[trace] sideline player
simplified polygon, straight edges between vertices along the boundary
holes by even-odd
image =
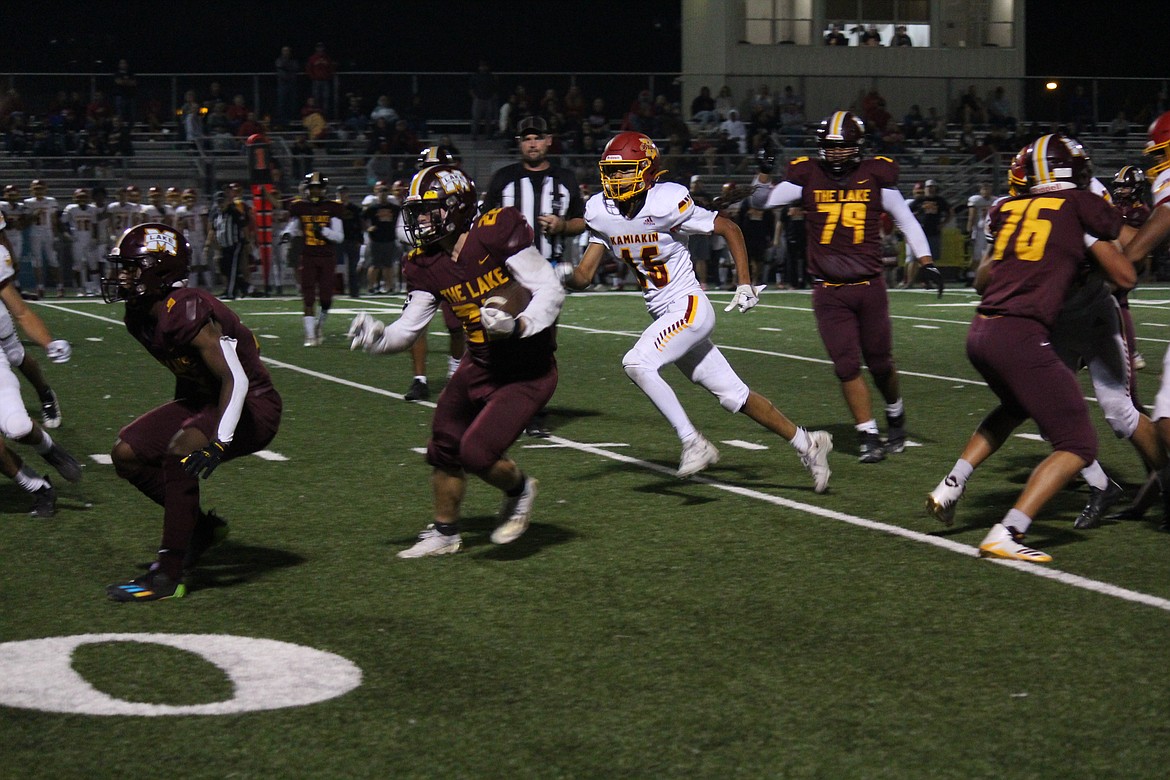
[[[343,211],[340,202],[325,199],[329,179],[315,170],[304,177],[307,197],[294,199],[289,206],[290,217],[282,238],[303,237],[298,268],[303,306],[304,347],[317,347],[323,342],[325,322],[332,304],[335,281],[336,256],[333,244],[339,244],[344,238],[342,221]],[[320,312],[315,309],[319,297]]]
[[[1013,182],[1021,192],[994,205],[989,220],[994,242],[977,273],[975,289],[983,295],[967,337],[968,357],[1000,401],[974,431],[956,464],[928,498],[928,510],[947,524],[973,470],[998,449],[1024,420],[1032,418],[1054,451],[1035,468],[1014,505],[980,543],[980,555],[1035,562],[1050,562],[1051,556],[1021,543],[1036,514],[1071,478],[1096,461],[1097,439],[1079,383],[1052,343],[1051,329],[1075,283],[1087,244],[1107,278],[1120,288],[1131,288],[1137,279],[1133,267],[1113,242],[1122,228],[1121,215],[1088,187],[1092,171],[1081,144],[1065,136],[1044,135],[1022,150],[1013,163]]]
[[[148,412],[122,428],[110,454],[117,474],[163,508],[163,533],[157,560],[144,575],[106,587],[107,596],[118,602],[140,602],[183,597],[188,590],[183,578],[208,548],[225,537],[228,529],[222,519],[200,509],[199,477],[208,478],[220,463],[261,449],[273,439],[279,426],[282,403],[260,358],[257,339],[232,310],[207,291],[187,287],[191,248],[178,230],[162,223],[143,223],[124,233],[108,257],[110,276],[102,279],[103,298],[108,302],[124,301],[126,329],[153,357],[172,371],[176,378],[175,399]]]
[[[942,274],[933,263],[925,234],[897,188],[899,166],[894,160],[881,156],[863,160],[860,153],[865,137],[864,123],[850,111],[838,111],[823,120],[816,130],[819,158],[799,157],[790,162],[785,180],[770,188],[757,188],[752,201],[773,208],[799,201],[805,206],[809,269],[813,277],[813,308],[819,333],[829,354],[860,438],[860,463],[875,463],[904,449],[906,437],[904,404],[892,351],[893,341],[883,269],[880,217],[883,210],[891,215],[916,257],[926,279],[943,291]],[[860,373],[863,360],[885,402],[887,438],[883,445],[872,410],[870,392]]]
[[[28,241],[27,254],[34,273],[38,295],[44,298],[49,269],[53,269],[56,275],[58,297],[64,297],[64,279],[61,272],[59,258],[55,246],[59,215],[57,198],[47,195],[47,187],[41,179],[34,179],[30,185],[31,196],[24,201],[28,214]]]
[[[624,370],[674,428],[683,446],[677,477],[686,478],[719,461],[719,451],[695,428],[669,384],[660,376],[662,368],[673,363],[688,379],[714,395],[728,412],[741,412],[791,443],[813,477],[817,494],[826,491],[829,478],[828,455],[832,448],[832,438],[826,431],[809,431],[795,425],[764,396],[748,388],[710,338],[715,326],[714,310],[700,286],[687,245],[691,234],[717,235],[725,239],[734,261],[738,284],[732,306],[744,312],[758,303],[758,289],[752,285],[747,252],[740,227],[732,220],[696,205],[684,185],[655,181],[661,173],[658,148],[650,138],[638,132],[621,132],[607,143],[599,164],[603,192],[591,196],[584,209],[591,240],[577,269],[563,275],[567,287],[585,289],[608,251],[633,269],[653,321],[623,358]]]
[[[495,544],[509,544],[526,531],[537,491],[537,480],[529,477],[505,454],[524,429],[525,424],[552,396],[557,384],[555,323],[566,295],[552,268],[532,245],[533,230],[515,208],[492,209],[476,219],[477,197],[475,186],[462,170],[449,165],[422,168],[414,177],[404,204],[407,232],[418,248],[404,267],[409,295],[400,319],[386,326],[363,312],[350,325],[351,346],[376,354],[405,351],[421,336],[442,300],[448,301],[465,330],[468,351],[437,400],[427,452],[434,500],[434,521],[423,530],[414,546],[398,553],[401,559],[456,553],[460,548],[459,516],[469,472],[505,494],[498,525],[490,537]],[[526,307],[514,315],[484,304],[516,282],[531,295]]]
[[[90,194],[87,188],[77,188],[74,193],[74,202],[66,206],[60,218],[63,231],[68,237],[72,248],[72,267],[81,284],[81,295],[88,297],[100,294],[98,249],[99,209],[91,203]]]

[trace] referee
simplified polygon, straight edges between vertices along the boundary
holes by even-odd
[[[584,204],[576,178],[571,170],[552,163],[547,156],[552,143],[545,120],[538,116],[529,116],[519,122],[517,139],[520,152],[520,161],[501,168],[493,175],[483,202],[483,212],[503,206],[511,206],[521,211],[534,230],[534,246],[554,266],[562,262],[565,238],[583,233],[585,229]],[[544,425],[545,413],[543,409],[526,426],[527,436],[546,437],[550,434]]]

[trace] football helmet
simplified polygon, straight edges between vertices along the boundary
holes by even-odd
[[[454,155],[447,146],[441,145],[433,145],[425,148],[419,153],[416,164],[416,170],[421,170],[427,167],[436,165],[457,166],[458,162]]]
[[[309,195],[309,199],[313,201],[321,200],[325,196],[329,181],[328,177],[317,170],[305,175],[303,182]]]
[[[652,139],[642,133],[627,131],[614,136],[606,145],[599,163],[600,176],[605,197],[615,201],[627,201],[647,191],[665,171],[660,169],[659,151]]]
[[[436,244],[448,236],[461,234],[469,229],[477,213],[477,192],[474,184],[462,170],[448,165],[437,165],[423,168],[413,177],[403,206],[406,233],[416,246],[422,248]]]
[[[1122,205],[1142,201],[1148,184],[1145,172],[1137,166],[1127,165],[1119,169],[1112,181],[1113,186],[1112,195],[1115,203]]]
[[[19,187],[13,184],[9,184],[4,186],[4,197],[10,199],[19,197],[20,193]]]
[[[42,180],[38,179],[35,179],[30,182],[30,192],[33,197],[44,197],[46,190],[46,186]]]
[[[822,120],[816,131],[820,163],[832,176],[841,176],[854,170],[861,163],[861,149],[865,141],[865,126],[863,121],[851,111],[838,111]]]
[[[161,295],[174,288],[184,286],[187,280],[191,251],[187,239],[176,229],[161,223],[145,223],[129,228],[124,232],[107,257],[109,270],[113,277],[102,277],[101,282],[103,298],[108,304],[119,300],[135,301]]]
[[[90,203],[90,192],[86,187],[76,188],[73,194],[74,201],[83,205]]]
[[[1146,172],[1148,178],[1155,179],[1161,172],[1170,168],[1170,111],[1162,114],[1153,121],[1148,129],[1148,141],[1144,151],[1149,163]]]
[[[1009,172],[1009,176],[1022,176],[1023,184],[1015,183],[1018,188],[1024,187],[1033,194],[1073,188],[1083,189],[1087,187],[1092,176],[1092,165],[1088,154],[1078,141],[1065,135],[1050,134],[1042,136],[1027,146],[1017,155]],[[1017,171],[1017,161],[1022,169]]]

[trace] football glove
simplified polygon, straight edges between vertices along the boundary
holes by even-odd
[[[516,318],[501,309],[490,307],[481,307],[480,312],[481,324],[489,339],[499,339],[506,338],[512,335],[516,328]]]
[[[385,327],[382,322],[363,312],[356,315],[347,332],[347,337],[351,339],[351,351],[361,348],[369,351],[380,340]]]
[[[766,148],[760,148],[756,154],[756,159],[757,169],[760,173],[769,174],[774,170],[775,162],[775,156],[769,152]]]
[[[763,290],[765,285],[758,287],[749,284],[737,286],[733,299],[723,311],[729,312],[737,307],[741,313],[753,308],[759,301],[758,293]]]
[[[571,262],[558,262],[555,267],[555,272],[560,283],[564,286],[572,279],[575,269]]]
[[[46,348],[47,355],[51,362],[56,363],[64,363],[69,361],[72,353],[71,346],[68,341],[61,339],[50,341]]]
[[[944,282],[942,274],[937,265],[933,264],[923,266],[921,270],[924,275],[924,281],[933,286],[937,286],[938,292],[938,297],[941,297],[944,291]]]
[[[205,447],[189,454],[180,461],[187,473],[207,479],[225,457],[227,446],[218,440],[214,440]]]

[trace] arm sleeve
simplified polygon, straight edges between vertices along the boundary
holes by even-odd
[[[217,439],[226,445],[231,442],[237,425],[240,419],[249,387],[249,380],[236,351],[237,341],[227,336],[222,336],[219,341],[220,347],[226,363],[232,374],[233,382],[231,396],[220,418],[217,428]]]
[[[438,302],[431,293],[416,289],[409,294],[402,313],[398,319],[386,326],[380,340],[376,343],[371,351],[378,354],[403,351],[412,345],[423,332],[431,320],[438,307]]]
[[[551,326],[559,315],[566,293],[556,276],[550,263],[534,247],[527,247],[507,259],[506,265],[516,279],[533,294],[527,307],[517,316],[527,321],[521,337],[529,337]]]
[[[753,208],[773,208],[788,204],[799,200],[803,194],[803,187],[788,181],[784,181],[769,189],[765,186],[758,187],[749,198]]]
[[[930,255],[930,248],[924,232],[906,204],[905,199],[895,188],[882,188],[882,207],[892,217],[905,238],[913,255],[917,258]]]
[[[326,239],[334,243],[341,243],[344,238],[344,231],[341,219],[338,217],[331,217],[330,222],[328,227],[322,227],[321,232]]]
[[[303,235],[301,224],[301,220],[297,216],[293,215],[289,219],[281,232],[282,234],[286,234],[294,237]]]

